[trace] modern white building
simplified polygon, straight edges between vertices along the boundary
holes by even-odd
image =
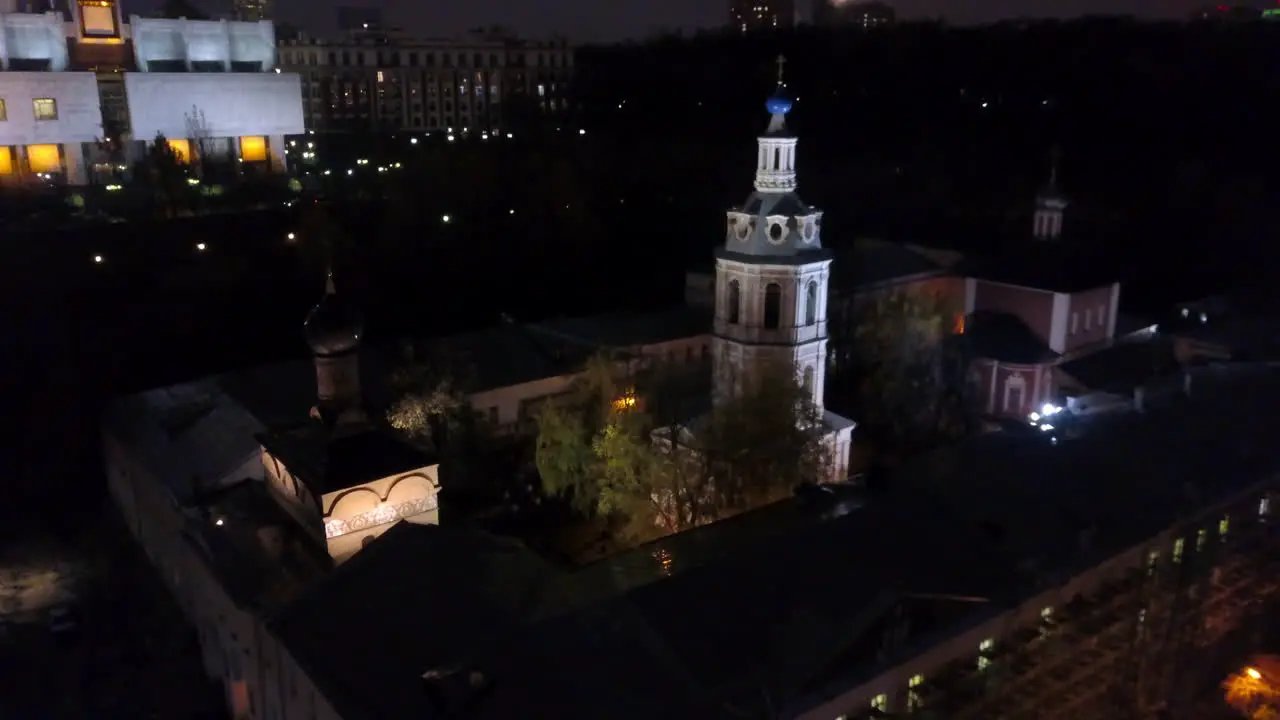
[[[285,136],[304,131],[299,76],[281,72],[276,63],[274,29],[269,21],[246,22],[127,18],[118,0],[70,0],[66,12],[18,13],[16,0],[0,0],[0,178],[19,182],[26,178],[64,178],[69,185],[88,184],[94,166],[119,161],[101,142],[110,139],[131,159],[162,134],[183,160],[220,157],[278,172],[285,169]]]

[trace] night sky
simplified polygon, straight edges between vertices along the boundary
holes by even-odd
[[[382,6],[386,23],[401,26],[421,37],[455,37],[471,27],[499,23],[534,38],[558,33],[579,41],[607,41],[645,37],[662,28],[687,29],[723,25],[727,15],[727,0],[382,0],[277,0],[276,20],[301,26],[314,33],[331,34],[336,26],[336,6]],[[999,0],[889,0],[903,18],[941,16],[954,23],[984,22],[1012,16],[1065,17],[1087,13],[1126,13],[1148,18],[1181,18],[1210,0]],[[150,14],[161,6],[163,0],[124,0],[126,13]],[[215,15],[226,11],[232,0],[194,0],[195,4]]]

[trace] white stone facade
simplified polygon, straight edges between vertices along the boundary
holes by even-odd
[[[814,404],[822,409],[828,339],[827,330],[827,306],[830,259],[794,265],[778,265],[722,259],[717,261],[713,354],[716,371],[714,378],[716,399],[723,399],[741,390],[743,381],[750,376],[752,366],[766,366],[781,362],[794,363],[800,380],[811,391]]]
[[[261,163],[273,171],[285,171],[285,136],[305,132],[300,81],[297,74],[280,73],[276,65],[274,26],[269,22],[239,22],[132,18],[124,24],[120,2],[98,0],[85,5],[70,3],[72,20],[64,21],[61,13],[0,12],[0,173],[0,182],[46,181],[62,177],[70,185],[88,184],[90,164],[103,161],[95,153],[95,143],[113,130],[137,144],[136,151],[162,133],[185,160],[219,156]],[[106,128],[104,116],[123,126]],[[74,72],[74,68],[95,68],[98,72]],[[123,96],[115,106],[105,98]]]

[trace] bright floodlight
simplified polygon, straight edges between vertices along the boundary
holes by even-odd
[[[206,243],[202,242],[198,243],[197,242],[196,248],[198,251],[202,251],[206,250]]]
[[[446,214],[442,216],[442,222],[446,223],[446,224],[450,222],[451,220],[451,216],[447,214]]]
[[[287,234],[287,239],[291,241],[296,239],[295,233],[291,232]]]
[[[1261,673],[1256,669],[1251,667],[1246,669],[1246,673],[1247,673],[1249,677],[1256,680],[1261,679]]]
[[[92,257],[95,264],[101,264],[104,260],[103,255],[97,254]]]
[[[415,138],[411,138],[410,143],[413,144],[417,144],[418,142],[418,138],[414,137]]]

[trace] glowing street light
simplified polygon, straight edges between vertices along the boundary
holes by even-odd
[[[100,264],[104,262],[104,257],[98,253],[93,256],[93,262],[96,264]]]
[[[291,232],[290,231],[287,235],[287,240],[289,241],[293,241],[297,238],[296,237],[295,233]]]
[[[442,216],[442,222],[446,224],[450,223],[451,221],[451,216],[447,214],[446,214]]]
[[[410,139],[410,143],[416,145],[418,142],[418,138],[414,137]]]
[[[200,242],[196,244],[196,249],[201,252],[206,250],[207,246],[205,242]]]

